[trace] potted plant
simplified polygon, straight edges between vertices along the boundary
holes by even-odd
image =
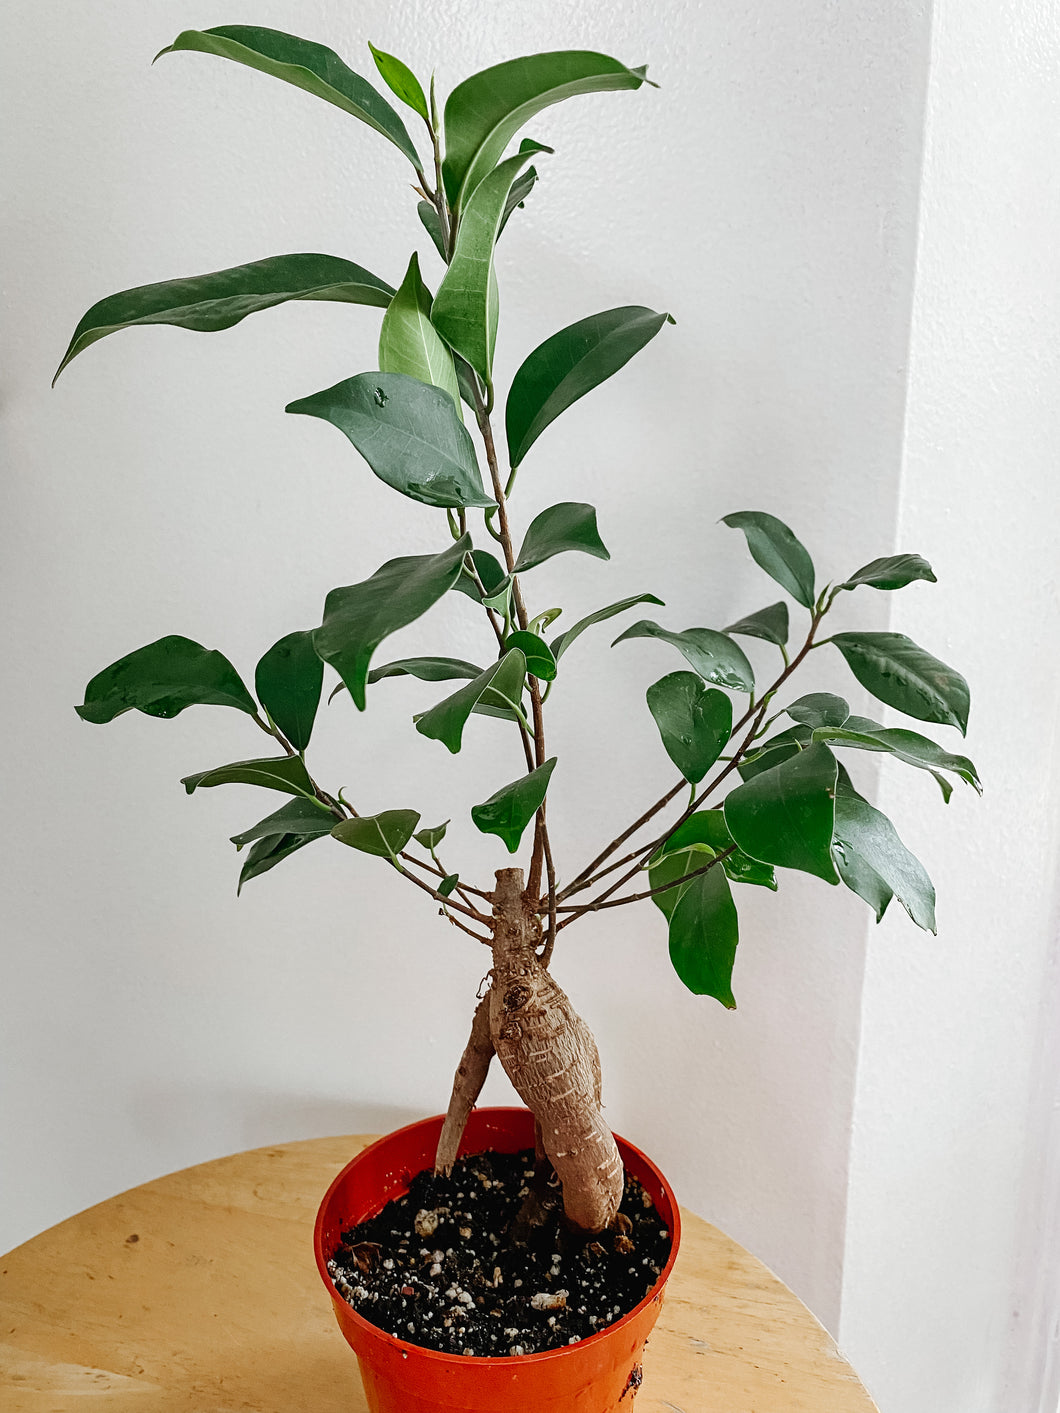
[[[358,1349],[373,1409],[504,1408],[517,1396],[536,1407],[613,1409],[637,1387],[638,1358],[676,1252],[677,1210],[663,1176],[631,1145],[617,1143],[602,1115],[600,1066],[593,1037],[551,972],[558,934],[588,914],[647,900],[663,915],[671,963],[688,989],[732,1008],[739,886],[777,889],[776,869],[796,869],[855,891],[880,918],[895,898],[918,926],[934,931],[934,889],[885,816],[858,793],[846,768],[862,752],[884,753],[932,774],[948,801],[952,776],[980,788],[973,763],[917,732],[856,715],[832,692],[797,692],[793,679],[816,650],[832,645],[870,695],[918,721],[967,729],[969,689],[960,675],[900,633],[823,630],[837,599],[862,588],[890,591],[935,576],[919,554],[889,555],[820,586],[809,552],[786,525],[762,510],[723,516],[785,597],[723,628],[673,628],[639,617],[614,638],[615,646],[648,637],[670,645],[683,663],[647,687],[646,702],[677,778],[652,805],[570,864],[553,856],[546,806],[564,807],[562,762],[549,753],[547,699],[575,666],[581,634],[660,598],[641,592],[563,619],[543,589],[540,567],[562,552],[609,558],[591,504],[563,501],[518,524],[515,475],[551,422],[641,351],[673,318],[637,305],[582,316],[530,352],[507,383],[501,441],[494,362],[498,312],[495,259],[498,236],[537,183],[535,161],[552,150],[518,134],[547,106],[580,93],[641,88],[646,71],[582,50],[526,56],[473,75],[449,93],[441,120],[436,98],[397,57],[371,49],[382,82],[423,126],[425,161],[397,107],[325,46],[257,26],[184,31],[164,53],[199,51],[250,66],[336,105],[393,143],[413,167],[418,216],[441,262],[428,285],[415,250],[393,284],[342,257],[298,253],[125,291],[97,302],[78,324],[58,372],[91,343],[122,328],[159,323],[212,332],[286,300],[333,300],[381,309],[378,367],[292,402],[286,410],[331,422],[394,491],[437,511],[438,549],[390,559],[372,573],[327,594],[320,624],[283,635],[256,663],[253,694],[228,657],[181,636],[166,636],[112,663],[89,682],[79,715],[102,724],[132,709],[163,718],[204,703],[243,712],[270,741],[269,752],[184,777],[186,792],[236,782],[280,793],[285,802],[232,840],[243,855],[239,887],[324,837],[365,853],[428,896],[449,925],[492,950],[489,986],[478,1001],[445,1116],[405,1130],[354,1161],[326,1197],[317,1226],[318,1256],[345,1334]],[[414,729],[454,755],[484,730],[508,732],[517,759],[487,799],[453,803],[522,862],[474,883],[442,857],[447,824],[426,825],[410,802],[371,815],[311,774],[307,754],[328,668],[358,712],[397,675],[425,684]],[[453,1250],[432,1248],[459,1197],[443,1184],[461,1155],[534,1149],[532,1167],[516,1175],[512,1241],[536,1261],[538,1233],[578,1254],[629,1255],[637,1246],[622,1198],[636,1191],[667,1242],[623,1310],[605,1301],[584,1334],[572,1334],[560,1255],[531,1296],[540,1340],[529,1351],[498,1306],[483,1317],[502,1320],[483,1347],[459,1323],[459,1308],[485,1303],[452,1277]],[[369,1278],[394,1286],[390,1254],[352,1228],[416,1179],[425,1198],[406,1243],[431,1269],[402,1287],[401,1310],[440,1288],[453,1311],[428,1338],[374,1321]],[[437,653],[424,623],[424,656],[380,662],[382,643],[455,591],[482,626],[476,662]],[[472,1112],[493,1057],[503,1066],[527,1110]],[[761,684],[740,641],[753,638],[778,657]],[[505,1184],[479,1165],[463,1183],[491,1192]],[[789,598],[802,618],[791,640]]]

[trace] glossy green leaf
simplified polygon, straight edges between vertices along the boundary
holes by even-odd
[[[670,315],[631,305],[595,314],[559,331],[536,348],[523,363],[514,377],[506,404],[506,433],[511,467],[518,466],[543,430],[571,405],[618,371],[656,335],[665,322],[675,322]]]
[[[380,50],[369,42],[369,46],[380,74],[393,93],[426,121],[429,121],[427,102],[422,86],[412,71],[399,59]]]
[[[323,680],[323,663],[314,650],[312,630],[288,634],[271,647],[257,664],[255,682],[257,694],[275,724],[297,750],[304,751],[309,743],[321,695]]]
[[[796,722],[812,728],[833,727],[842,727],[850,715],[849,704],[842,698],[832,693],[812,693],[799,698],[785,709],[788,715]]]
[[[445,877],[438,885],[436,890],[442,897],[449,897],[456,887],[459,882],[459,873],[453,873]]]
[[[187,30],[155,57],[179,51],[197,51],[225,58],[278,78],[334,105],[364,122],[387,138],[420,170],[420,160],[401,117],[373,86],[349,68],[332,49],[280,31],[253,26],[231,25],[201,31]]]
[[[446,262],[446,249],[439,216],[437,210],[433,204],[427,201],[420,201],[417,206],[417,213],[422,225],[429,235],[441,259]]]
[[[240,871],[237,888],[237,897],[246,882],[267,872],[288,857],[322,836],[317,834],[285,834],[266,836],[256,841],[251,847]]]
[[[851,590],[861,585],[870,586],[882,590],[897,590],[916,580],[938,581],[927,560],[916,554],[903,554],[877,559],[864,566],[847,580],[837,586],[840,590]]]
[[[284,836],[304,836],[308,839],[329,834],[336,821],[334,816],[329,810],[314,799],[297,797],[247,830],[231,837],[231,841],[239,852],[249,844],[263,839]]]
[[[527,631],[516,631],[508,635],[505,641],[505,648],[517,648],[524,654],[527,672],[542,681],[551,681],[555,679],[557,670],[554,654],[546,642],[537,634]]]
[[[326,600],[322,625],[314,634],[314,646],[318,656],[334,667],[347,686],[358,709],[365,710],[365,690],[371,656],[384,638],[418,619],[455,583],[465,553],[471,548],[470,536],[465,536],[438,555],[401,557],[387,562],[366,581],[330,591]]]
[[[856,749],[886,752],[905,763],[928,771],[938,779],[937,771],[951,771],[982,795],[982,786],[975,766],[969,758],[948,752],[934,742],[918,733],[902,728],[886,728],[866,718],[851,717],[838,729],[823,724],[814,732],[815,738]]]
[[[710,995],[730,1009],[735,1008],[731,980],[738,940],[738,919],[725,869],[717,865],[683,882],[679,881],[704,867],[713,856],[713,851],[700,843],[661,856],[648,872],[652,888],[674,881],[677,886],[653,897],[669,922],[669,955],[675,971],[687,988],[697,995]]]
[[[452,353],[431,323],[432,298],[420,275],[417,253],[413,251],[405,277],[383,317],[379,339],[379,367],[382,372],[405,374],[449,392],[462,422],[460,395]]]
[[[837,785],[835,804],[834,849],[837,865],[848,872],[843,881],[873,906],[879,919],[886,904],[878,905],[883,893],[872,881],[872,874],[896,897],[916,925],[927,931],[935,932],[935,891],[930,879],[919,860],[903,844],[890,820],[861,797],[844,778]]]
[[[414,837],[424,848],[431,851],[435,850],[445,837],[449,821],[448,820],[438,826],[425,828],[415,833]]]
[[[153,717],[171,718],[193,704],[230,706],[254,716],[258,707],[233,666],[224,655],[176,634],[153,642],[121,658],[93,677],[86,687],[84,704],[75,709],[83,720],[102,725],[133,708]]]
[[[728,741],[732,731],[732,704],[730,698],[717,689],[705,687],[701,678],[694,673],[679,671],[670,674],[647,689],[647,703],[660,732],[664,748],[674,764],[690,783],[698,783],[717,760]]]
[[[498,165],[477,187],[459,223],[451,261],[435,297],[432,313],[434,325],[444,339],[487,383],[491,381],[499,311],[494,266],[494,250],[513,182],[533,154],[552,151],[536,143],[524,143],[519,153]]]
[[[456,410],[450,394],[403,373],[369,372],[347,379],[326,390],[287,405],[286,412],[314,416],[331,423],[346,435],[382,481],[414,500],[433,507],[490,507],[496,503],[485,494],[473,443]]]
[[[960,674],[931,655],[903,634],[884,632],[838,633],[829,640],[839,649],[857,680],[881,701],[919,720],[956,726],[962,734],[966,733],[970,700],[968,684]]]
[[[479,588],[479,581],[488,596],[499,591],[507,576],[504,569],[493,555],[484,550],[475,550],[469,555],[475,566],[475,576],[469,572],[466,561],[462,573],[453,587],[477,602],[482,602],[482,595]]]
[[[511,601],[513,590],[513,585],[511,577],[506,575],[497,587],[483,596],[481,601],[484,606],[497,612],[507,621],[510,616]]]
[[[753,668],[737,644],[723,634],[709,629],[695,627],[679,632],[672,632],[649,620],[640,620],[622,633],[612,644],[636,638],[654,638],[676,647],[686,659],[695,672],[706,681],[741,692],[752,692],[754,685]]]
[[[312,797],[315,792],[304,763],[298,755],[240,761],[184,777],[181,781],[189,795],[199,788],[211,788],[224,784],[247,784],[301,796]]]
[[[498,236],[502,234],[510,217],[515,210],[522,207],[538,179],[538,173],[535,167],[531,166],[519,175],[512,184],[501,220]]]
[[[503,62],[466,79],[449,94],[444,113],[445,151],[443,178],[450,205],[459,212],[482,180],[492,171],[514,135],[541,110],[568,97],[595,92],[639,88],[645,80],[645,69],[630,69],[605,55],[576,51],[562,51],[532,55]]]
[[[386,307],[394,294],[392,287],[360,266],[338,257],[318,254],[289,254],[260,260],[224,270],[150,284],[113,294],[93,305],[78,324],[52,383],[76,355],[104,336],[127,328],[163,324],[204,332],[227,330],[250,314],[290,301],[331,301]]]
[[[734,840],[745,853],[763,862],[804,871],[833,884],[839,882],[830,852],[835,818],[836,759],[824,743],[815,743],[774,767],[753,777],[732,790],[724,802],[725,822]]]
[[[471,818],[481,832],[499,836],[511,854],[517,850],[523,833],[543,802],[557,758],[552,757],[534,771],[503,787],[483,803],[472,807]]]
[[[332,835],[341,842],[361,851],[376,856],[393,858],[403,850],[412,836],[420,817],[416,811],[399,809],[380,812],[373,816],[365,816],[346,820],[335,825],[331,831]]]
[[[787,760],[812,743],[812,731],[808,726],[796,725],[764,741],[745,756],[737,768],[743,781],[749,780],[766,771],[773,769],[783,761]]]
[[[572,643],[578,637],[588,628],[613,617],[635,606],[645,603],[649,603],[659,606],[665,606],[662,600],[650,593],[646,593],[624,599],[592,613],[579,620],[569,629],[559,634],[554,638],[551,646],[557,661]]]
[[[270,870],[284,859],[316,839],[329,835],[335,820],[331,812],[312,801],[299,796],[247,831],[232,837],[232,841],[240,851],[248,844],[252,846],[242,866],[238,882],[237,895],[246,882]]]
[[[463,729],[472,711],[488,693],[488,704],[515,707],[519,705],[526,668],[524,657],[518,649],[512,649],[466,685],[419,717],[416,722],[416,729],[428,738],[440,740],[454,754],[461,749]]]
[[[735,513],[722,517],[722,524],[744,531],[751,556],[759,566],[794,597],[801,605],[812,610],[815,599],[815,578],[813,564],[807,551],[788,527],[775,517],[765,512],[748,511]]]
[[[740,620],[724,629],[726,633],[753,637],[767,641],[782,647],[786,645],[789,633],[789,613],[787,604],[783,601],[778,602]]]
[[[479,675],[483,668],[464,660],[436,657],[426,657],[398,660],[369,671],[367,680],[369,684],[392,677],[406,675],[430,682],[459,679],[469,680]]]
[[[557,554],[569,551],[581,551],[604,560],[610,559],[610,553],[603,544],[598,533],[595,508],[585,503],[559,503],[548,508],[536,516],[526,531],[513,572],[522,573],[538,565]]]
[[[678,826],[661,847],[657,857],[690,848],[697,844],[704,844],[716,855],[724,854],[721,865],[731,880],[751,885],[763,886],[773,891],[778,890],[773,867],[751,858],[737,847],[725,823],[723,811],[719,808],[697,811]]]

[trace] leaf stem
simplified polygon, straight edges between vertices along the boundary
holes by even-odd
[[[650,898],[678,887],[692,879],[708,872],[717,864],[735,852],[735,846],[731,846],[713,857],[706,865],[677,879],[642,892],[614,899],[600,899],[588,904],[578,905],[558,909],[573,914],[558,924],[560,931],[582,913],[620,906]]]

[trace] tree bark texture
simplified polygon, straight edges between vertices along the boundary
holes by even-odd
[[[472,1032],[460,1064],[438,1150],[436,1171],[447,1171],[453,1163],[466,1120],[482,1086],[492,1053],[497,1054],[516,1091],[536,1117],[542,1147],[562,1183],[565,1214],[572,1223],[593,1233],[610,1226],[616,1216],[623,1191],[623,1168],[615,1141],[602,1116],[599,1055],[592,1034],[535,953],[541,939],[541,922],[524,890],[522,869],[499,869],[493,900],[493,965],[490,988],[476,1012]]]

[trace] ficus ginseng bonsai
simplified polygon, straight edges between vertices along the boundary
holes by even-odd
[[[441,262],[432,296],[414,251],[397,287],[342,257],[298,253],[122,292],[98,302],[79,323],[59,370],[92,342],[119,329],[161,322],[211,332],[286,300],[332,300],[382,309],[378,367],[291,403],[287,410],[331,421],[393,490],[438,511],[438,552],[390,559],[368,577],[328,593],[320,626],[283,635],[257,662],[254,696],[226,657],[181,636],[167,636],[113,663],[89,682],[80,716],[102,724],[131,709],[167,718],[196,703],[242,711],[274,744],[273,753],[186,776],[186,790],[243,782],[292,797],[232,841],[246,851],[240,886],[325,836],[372,855],[439,904],[450,924],[493,950],[492,971],[457,1072],[437,1154],[437,1170],[448,1170],[494,1054],[536,1119],[540,1147],[560,1179],[568,1220],[591,1232],[613,1222],[624,1182],[618,1151],[600,1110],[600,1067],[593,1037],[549,971],[559,933],[588,914],[649,898],[665,916],[672,964],[689,990],[734,1006],[731,978],[738,937],[733,884],[776,889],[775,867],[801,870],[860,894],[879,918],[895,897],[918,926],[934,930],[934,888],[889,821],[856,791],[836,752],[883,752],[932,773],[948,800],[951,774],[979,788],[974,765],[919,733],[851,715],[847,703],[830,692],[788,697],[788,682],[811,654],[830,642],[872,696],[915,719],[966,729],[969,698],[964,678],[899,633],[820,631],[839,595],[864,587],[891,591],[935,575],[914,553],[881,558],[819,589],[809,554],[787,526],[763,511],[729,513],[723,523],[744,533],[751,556],[806,616],[795,646],[789,648],[789,606],[784,598],[724,628],[669,629],[646,617],[625,628],[614,643],[649,637],[671,645],[687,664],[647,687],[647,704],[679,778],[610,841],[569,868],[551,852],[546,797],[563,779],[548,749],[546,700],[575,665],[577,638],[594,626],[658,598],[642,592],[594,609],[554,634],[558,610],[539,589],[539,565],[572,550],[608,559],[592,505],[569,501],[541,510],[519,534],[510,511],[517,472],[550,422],[647,346],[671,316],[631,305],[581,317],[530,352],[510,381],[504,408],[506,454],[495,435],[496,241],[538,180],[532,160],[552,150],[528,139],[506,156],[515,135],[545,107],[579,93],[641,88],[646,74],[595,52],[558,52],[518,58],[469,77],[449,94],[440,123],[432,79],[428,95],[402,61],[372,48],[381,79],[424,126],[430,161],[424,163],[397,109],[327,47],[264,28],[231,26],[183,33],[165,53],[193,50],[225,57],[291,83],[361,119],[398,148],[413,168],[419,215]],[[358,710],[395,675],[427,683],[415,730],[455,754],[483,727],[509,731],[517,761],[491,797],[470,806],[473,823],[517,853],[527,838],[527,867],[499,869],[493,887],[475,885],[439,856],[446,825],[425,828],[413,807],[367,816],[312,775],[306,756],[328,666]],[[476,662],[431,653],[374,666],[373,655],[389,635],[417,621],[450,590],[466,596],[483,629]],[[763,639],[780,657],[774,677],[761,687],[737,638]]]

